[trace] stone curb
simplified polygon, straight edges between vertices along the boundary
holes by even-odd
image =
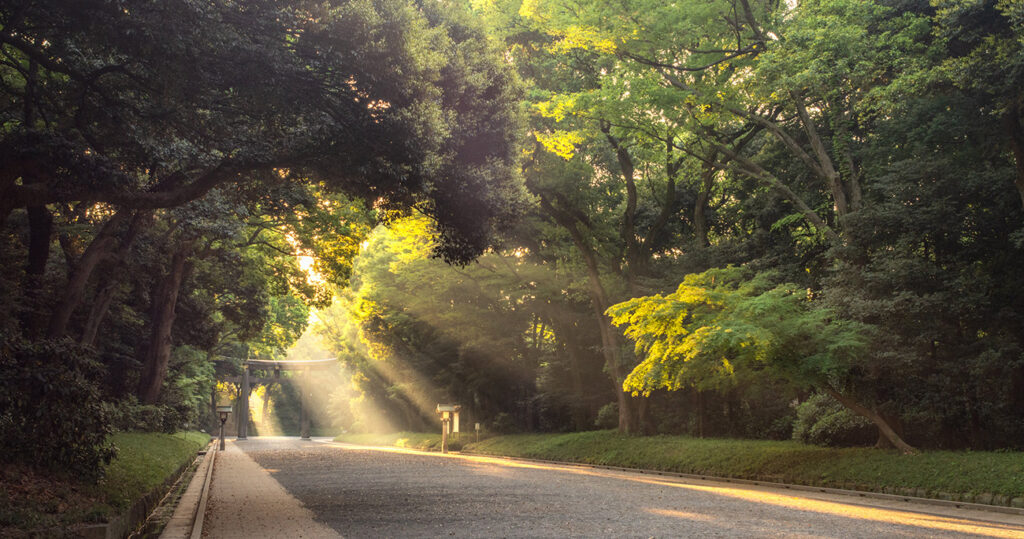
[[[196,469],[171,518],[160,535],[160,539],[189,539],[201,536],[203,522],[209,490],[210,481],[216,456],[216,440],[212,440],[202,457],[202,461]]]
[[[128,536],[145,524],[153,510],[158,506],[165,496],[186,470],[193,464],[194,460],[184,463],[162,483],[135,501],[125,512],[115,516],[105,523],[88,525],[75,531],[79,536],[88,539],[120,539]]]
[[[572,467],[608,470],[653,475],[757,486],[767,486],[797,491],[826,493],[855,497],[908,502],[937,506],[968,509],[1024,516],[1024,507],[958,501],[914,496],[825,487],[791,484],[767,480],[756,480],[722,477],[704,474],[693,474],[656,470],[601,465],[573,462],[536,459],[479,453],[464,451],[462,454],[537,463],[550,464]],[[1012,498],[1013,503],[1022,498]]]

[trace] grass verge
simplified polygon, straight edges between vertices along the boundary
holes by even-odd
[[[209,442],[211,436],[198,432],[184,432],[175,434],[145,433],[134,432],[114,434],[113,441],[118,449],[118,456],[107,468],[105,475],[98,486],[103,499],[115,509],[126,509],[137,499],[161,484],[183,464],[192,460],[195,456],[197,451]]]
[[[711,476],[848,489],[969,502],[1024,507],[1024,456],[1019,452],[972,452],[928,451],[910,457],[893,451],[870,448],[827,448],[786,441],[700,439],[682,436],[662,436],[642,437],[620,435],[612,430],[565,434],[531,434],[499,436],[464,445],[464,451],[479,454],[634,468]],[[401,441],[406,448],[429,444],[415,442],[432,436],[439,440],[439,435],[401,433],[390,435],[350,435],[344,441],[374,445],[396,445]]]
[[[70,478],[58,478],[43,476],[26,469],[7,469],[0,477],[0,536],[20,536],[35,530],[43,536],[60,535],[59,530],[69,531],[82,524],[103,522],[128,508],[133,502],[161,484],[184,464],[194,458],[197,451],[209,441],[209,436],[203,433],[191,432],[173,434],[125,432],[114,434],[111,439],[118,450],[118,455],[106,468],[104,477],[96,484],[83,483]]]
[[[473,453],[657,470],[683,473],[857,490],[1024,507],[1024,457],[1018,452],[971,452],[929,451],[916,455],[902,455],[896,451],[871,448],[827,448],[786,441],[703,439],[680,436],[637,437],[621,435],[612,430],[581,433],[501,436],[466,445],[465,449]]]

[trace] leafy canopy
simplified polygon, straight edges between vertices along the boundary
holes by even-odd
[[[674,390],[692,386],[704,388],[725,385],[739,372],[762,371],[771,376],[802,385],[830,384],[843,377],[867,346],[867,325],[835,319],[832,312],[814,306],[806,290],[791,283],[776,284],[778,275],[772,272],[753,274],[749,269],[731,266],[688,275],[674,293],[635,298],[613,306],[607,310],[615,325],[626,326],[625,335],[636,342],[637,355],[644,358],[625,380],[623,387],[635,395],[663,388]]]

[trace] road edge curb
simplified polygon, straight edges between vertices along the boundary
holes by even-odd
[[[216,444],[213,440],[205,451],[200,453],[202,459],[196,468],[184,493],[179,501],[179,505],[159,536],[160,539],[184,539],[199,538],[201,534],[206,505],[216,454]]]
[[[202,535],[202,531],[209,495],[213,472],[217,455],[220,449],[215,449],[215,446],[211,446],[212,451],[208,453],[209,464],[204,477],[203,481],[201,494],[198,505],[195,509],[195,515],[191,532],[190,539],[200,539]]]

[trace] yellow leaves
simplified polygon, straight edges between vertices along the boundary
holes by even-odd
[[[721,375],[728,376],[734,375],[735,371],[733,364],[726,358],[722,358],[721,365],[719,370]]]
[[[544,32],[559,39],[547,47],[549,51],[556,53],[563,53],[578,49],[597,51],[609,54],[616,50],[616,41],[611,37],[604,34],[596,27],[571,23],[558,15],[557,11],[552,11],[550,6],[543,5],[541,0],[522,0],[518,13],[522,18],[541,24]]]
[[[562,38],[550,46],[551,51],[557,53],[565,53],[577,49],[581,49],[611,54],[616,51],[616,44],[614,40],[602,34],[595,28],[576,25],[572,25],[554,34]]]
[[[567,115],[573,114],[577,103],[577,96],[573,95],[555,95],[551,100],[537,103],[533,107],[544,117],[553,118],[558,122],[563,121]]]
[[[534,132],[535,139],[543,145],[545,149],[567,160],[571,159],[575,155],[576,146],[584,141],[584,136],[578,131],[554,130],[546,133]],[[533,105],[534,110],[542,116],[548,118],[553,118],[557,122],[561,122],[568,116],[577,113],[577,95],[570,95],[556,94],[546,101],[540,102]]]
[[[576,149],[576,145],[582,143],[584,139],[582,135],[577,131],[556,130],[549,133],[534,133],[536,139],[549,151],[567,160],[572,158]]]
[[[429,259],[436,245],[434,224],[427,216],[413,215],[395,220],[388,225],[387,235],[398,241],[384,243],[384,247],[394,255],[394,259],[389,265],[389,272],[398,274],[403,266]]]
[[[540,0],[523,0],[519,10],[519,15],[525,19],[540,20],[541,18],[539,6],[540,4]]]
[[[496,0],[471,0],[470,5],[472,10],[477,11],[484,11],[496,7]]]

